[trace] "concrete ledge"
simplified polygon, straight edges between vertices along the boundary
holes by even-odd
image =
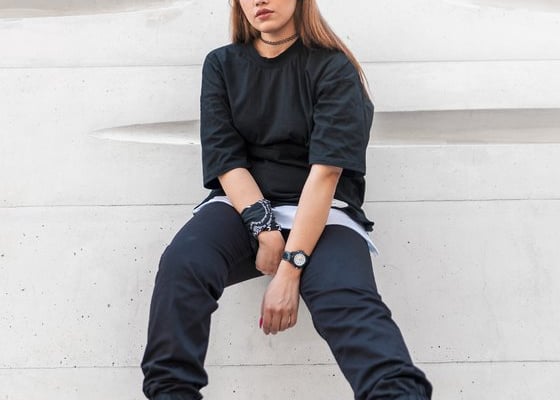
[[[0,67],[111,65],[198,65],[209,50],[228,42],[228,2],[219,0],[114,0],[80,1],[60,0],[48,2],[33,0],[4,0],[0,6],[0,25],[3,33],[0,39]],[[321,2],[321,9],[329,22],[363,62],[423,62],[427,61],[552,60],[560,58],[559,7],[553,0],[457,0],[451,1],[425,0],[420,3],[414,0],[403,0],[397,3],[390,0],[355,0],[352,7],[344,7],[336,2]],[[21,47],[12,45],[15,43],[26,43]]]
[[[376,112],[371,132],[369,147],[377,147],[385,145],[412,145],[479,144],[560,143],[558,128],[560,124],[560,108],[552,109],[471,110],[400,112]],[[91,132],[91,136],[101,139],[135,143],[186,145],[200,145],[200,120],[189,120],[138,124],[104,128]]]
[[[0,179],[6,186],[0,205],[4,207],[73,205],[197,204],[209,193],[201,185],[200,148],[195,146],[176,146],[104,141],[85,137],[72,140],[72,132],[67,132],[64,140],[57,139],[59,146],[52,146],[52,138],[33,133],[19,136],[12,141],[23,143],[17,152],[4,147]],[[508,199],[560,199],[560,186],[550,183],[560,181],[560,143],[548,144],[504,144],[494,145],[460,144],[438,145],[379,145],[368,150],[367,201],[487,200]],[[23,180],[12,171],[18,171],[25,176]],[[35,142],[29,136],[35,136]]]
[[[371,134],[370,146],[397,145],[436,145],[457,144],[468,145],[517,144],[560,143],[559,127],[560,123],[560,108],[554,109],[521,109],[499,110],[467,110],[445,111],[397,112],[384,112],[376,113]]]
[[[40,17],[88,15],[97,14],[129,12],[156,8],[160,10],[171,4],[177,4],[178,0],[97,0],[93,2],[88,1],[64,0],[58,0],[51,2],[47,2],[39,0],[3,0],[0,6],[0,18],[35,18]]]
[[[391,308],[416,359],[421,362],[560,360],[560,345],[554,336],[560,323],[558,312],[560,271],[556,267],[560,252],[554,232],[560,216],[560,201],[450,201],[444,202],[369,203],[366,207],[368,214],[377,221],[373,237],[382,254],[374,260],[376,276],[381,293]],[[11,306],[0,311],[3,329],[0,368],[115,366],[137,365],[143,352],[151,292],[159,258],[166,244],[190,216],[190,206],[130,206],[126,207],[61,207],[0,209],[0,275],[4,276],[0,301]],[[228,289],[215,316],[208,362],[214,365],[316,364],[333,362],[325,344],[314,331],[303,304],[299,326],[284,335],[266,338],[257,329],[260,305],[267,278],[260,278]]]
[[[560,386],[556,378],[560,372],[560,362],[516,362],[512,363],[420,364],[435,386],[433,400],[521,400],[532,399],[537,392],[539,400],[556,400]],[[206,399],[231,400],[263,399],[268,400],[339,400],[352,398],[351,390],[335,365],[315,365],[311,366],[292,365],[288,366],[209,366],[210,385],[203,391]],[[146,400],[141,391],[142,375],[139,367],[107,368],[83,368],[35,369],[18,369],[0,370],[0,384],[6,399],[11,400],[97,400],[102,398],[114,400]]]

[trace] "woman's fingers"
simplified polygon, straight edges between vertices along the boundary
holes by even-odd
[[[269,329],[269,333],[273,334],[273,335],[277,334],[280,330],[281,315],[279,315],[275,313],[273,313],[272,316]]]
[[[295,326],[297,322],[297,310],[295,310],[294,313],[290,314],[289,317],[288,324],[288,328],[291,328]]]
[[[299,278],[295,279],[285,274],[277,273],[270,282],[265,293],[261,304],[262,328],[265,334],[274,334],[287,329],[295,325],[299,302]]]
[[[272,334],[274,335],[278,333],[286,330],[294,326],[296,322],[296,317],[292,318],[292,314],[284,314],[271,312],[265,314],[266,316],[261,317],[260,321],[259,326],[263,330],[265,334]]]
[[[290,322],[291,324],[291,316],[289,313],[288,315],[284,315],[281,319],[279,330],[279,331],[283,331],[291,327]]]

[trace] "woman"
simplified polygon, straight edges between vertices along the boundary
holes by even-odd
[[[232,0],[233,44],[212,51],[204,61],[201,98],[201,135],[204,185],[213,191],[195,210],[195,215],[179,232],[162,255],[151,304],[147,346],[142,363],[145,396],[157,400],[201,399],[199,390],[207,384],[204,362],[207,348],[211,314],[218,306],[217,301],[226,286],[265,274],[272,277],[262,300],[260,327],[265,334],[275,334],[296,325],[300,293],[310,311],[315,328],[328,343],[342,371],[358,399],[430,399],[431,387],[423,373],[413,365],[399,330],[377,292],[372,271],[370,252],[376,251],[367,234],[373,224],[363,213],[365,156],[373,114],[373,107],[366,92],[362,70],[353,56],[320,16],[315,0]]]

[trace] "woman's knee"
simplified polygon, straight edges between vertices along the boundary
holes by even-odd
[[[214,288],[219,291],[223,290],[227,276],[227,269],[223,264],[210,245],[203,242],[197,241],[195,237],[188,237],[179,242],[175,240],[167,246],[160,259],[158,274],[158,279],[168,281],[195,284]]]

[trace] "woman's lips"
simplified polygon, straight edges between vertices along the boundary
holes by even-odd
[[[266,9],[260,9],[256,14],[256,18],[261,19],[267,19],[273,12],[272,10]]]

